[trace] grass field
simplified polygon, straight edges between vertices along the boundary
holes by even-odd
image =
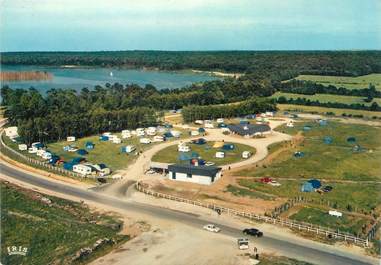
[[[330,181],[323,181],[321,185],[328,185],[334,187],[331,192],[320,194],[316,192],[302,192],[300,191],[303,181],[299,180],[277,180],[282,186],[276,187],[262,183],[254,179],[247,178],[239,180],[240,185],[248,188],[254,192],[253,196],[259,193],[266,194],[270,196],[277,196],[287,198],[303,197],[309,200],[313,200],[315,203],[336,208],[347,212],[349,204],[353,211],[365,213],[368,213],[377,208],[381,203],[381,198],[378,193],[381,189],[381,184],[357,183],[342,183]]]
[[[331,76],[309,75],[300,75],[295,79],[302,80],[311,81],[325,85],[333,85],[337,87],[344,87],[350,89],[358,89],[367,88],[371,82],[375,86],[377,90],[381,90],[381,74],[370,74],[366,75],[357,77]]]
[[[48,264],[78,264],[87,263],[89,259],[76,263],[72,263],[71,260],[79,249],[86,247],[92,247],[97,240],[106,238],[113,239],[117,244],[128,240],[128,236],[118,234],[121,221],[114,217],[107,215],[91,212],[88,208],[81,204],[49,196],[42,195],[34,191],[27,190],[1,181],[1,198],[2,202],[1,215],[1,236],[2,240],[1,253],[2,251],[1,260],[2,264],[29,264],[33,265]],[[7,246],[20,246],[28,248],[26,256],[14,255],[7,255]],[[103,254],[107,251],[111,250],[112,245],[105,245],[91,254],[89,258],[92,259]],[[44,197],[51,200],[50,204],[45,203],[40,199]]]
[[[338,218],[334,216],[327,214],[327,212],[317,208],[304,207],[296,213],[290,216],[289,218],[297,221],[310,223],[326,227],[335,228],[333,229],[338,230],[341,232],[347,232],[352,234],[356,234],[360,232],[364,224],[366,224],[366,220],[361,218],[355,217],[345,214],[342,217]]]
[[[312,101],[317,101],[317,100],[322,103],[334,102],[346,104],[363,104],[367,106],[369,106],[374,102],[375,102],[379,105],[381,105],[381,98],[375,98],[372,102],[366,103],[368,102],[365,102],[363,97],[347,96],[324,94],[307,95],[288,93],[278,92],[271,96],[273,98],[278,98],[282,96],[286,98],[287,99],[292,99],[303,98],[308,99]]]
[[[277,104],[277,108],[281,111],[291,111],[296,112],[313,113],[326,115],[328,113],[333,113],[334,116],[342,116],[342,114],[350,115],[354,117],[365,117],[371,119],[371,118],[375,118],[380,119],[381,117],[381,112],[368,111],[362,110],[343,109],[335,108],[331,108],[312,106],[295,105],[291,104]]]
[[[225,158],[215,158],[215,152],[222,150],[219,148],[213,148],[214,142],[208,142],[203,145],[189,144],[190,148],[191,148],[191,152],[195,152],[199,154],[200,157],[206,161],[210,161],[215,163],[217,165],[224,165],[233,163],[238,162],[244,160],[241,156],[243,151],[249,151],[253,154],[255,153],[255,149],[249,146],[240,144],[234,143],[236,149],[229,151],[225,151]],[[169,163],[176,163],[180,162],[179,157],[180,151],[179,153],[177,149],[177,145],[173,145],[166,148],[156,153],[152,159],[152,161],[158,162]]]
[[[279,178],[314,178],[334,180],[381,180],[380,171],[381,173],[381,129],[377,127],[373,127],[365,125],[347,124],[329,121],[327,126],[320,126],[317,122],[310,122],[302,122],[296,123],[294,128],[290,128],[283,126],[277,129],[286,133],[294,134],[298,131],[303,130],[303,126],[308,124],[313,128],[309,131],[303,132],[305,139],[301,146],[296,150],[289,149],[281,153],[279,157],[270,165],[266,167],[252,168],[241,171],[238,175],[247,176],[269,176]],[[363,152],[353,152],[353,144],[347,142],[347,137],[355,137],[358,145],[365,149]],[[305,153],[305,156],[301,158],[295,158],[293,154],[296,151],[301,151]],[[333,141],[331,144],[325,144],[322,139],[326,136],[332,137]]]
[[[313,265],[313,263],[306,262],[282,256],[277,256],[259,253],[260,264],[263,265]]]
[[[82,157],[75,152],[67,152],[63,150],[63,147],[70,144],[76,145],[80,149],[85,149],[85,143],[88,141],[94,142],[95,146],[94,150],[89,150],[87,155],[83,156],[88,161],[95,164],[98,163],[104,163],[113,171],[127,167],[136,157],[136,155],[131,153],[132,154],[121,153],[121,146],[134,145],[137,151],[143,151],[158,143],[145,144],[141,144],[138,137],[133,137],[129,139],[123,139],[122,144],[115,144],[110,141],[103,142],[99,140],[99,135],[96,136],[91,136],[78,139],[74,142],[61,141],[59,142],[48,144],[47,149],[53,153],[61,157],[65,161],[69,161],[76,157]],[[10,141],[8,137],[3,137],[5,143],[10,147],[18,151],[18,144]],[[189,130],[175,129],[182,132],[180,139],[185,139],[189,137]],[[34,159],[41,160],[36,154],[30,154],[24,150],[23,154]],[[121,137],[120,133],[113,134]],[[174,138],[169,138],[169,141],[174,140]]]

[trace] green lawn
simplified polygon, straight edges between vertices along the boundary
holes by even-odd
[[[98,163],[104,163],[113,171],[120,169],[125,168],[136,158],[136,154],[131,154],[121,153],[121,146],[134,145],[137,151],[143,151],[158,143],[153,142],[150,144],[141,144],[138,137],[133,137],[129,139],[122,139],[122,144],[115,144],[110,141],[103,142],[99,140],[99,135],[91,136],[78,139],[74,142],[62,141],[48,144],[47,149],[53,153],[61,157],[65,161],[69,161],[76,157],[82,157],[75,152],[67,152],[63,150],[63,147],[67,145],[72,144],[76,146],[80,149],[85,149],[85,143],[88,141],[94,142],[95,146],[94,150],[89,150],[87,155],[83,156],[88,161],[95,164]],[[18,144],[11,142],[8,137],[3,137],[6,144],[12,148],[18,151]],[[175,129],[182,132],[180,139],[184,139],[189,138],[189,130],[179,129]],[[23,152],[19,151],[25,155],[38,160],[43,160],[35,154],[30,154],[26,151]],[[170,142],[179,138],[169,138]],[[117,135],[121,138],[120,132],[113,135]]]
[[[299,130],[303,130],[303,125],[311,125],[312,129],[303,133],[305,140],[298,150],[304,152],[305,156],[301,158],[295,158],[293,154],[293,150],[284,151],[281,156],[266,168],[261,167],[259,168],[243,170],[239,175],[256,176],[270,176],[278,178],[297,178],[302,177],[309,178],[355,180],[381,180],[381,129],[378,127],[373,127],[365,125],[351,124],[347,124],[330,121],[327,126],[319,126],[318,122],[306,122],[296,123],[294,128],[281,127],[277,130],[289,133],[294,133]],[[353,152],[352,149],[354,145],[347,142],[347,137],[355,137],[359,145],[366,149],[361,152]],[[333,141],[332,144],[325,144],[322,139],[326,136],[332,137]]]
[[[287,99],[292,99],[303,98],[308,99],[312,101],[317,101],[317,100],[322,103],[334,102],[346,104],[363,104],[367,106],[369,106],[374,102],[375,102],[379,105],[381,105],[381,98],[376,98],[371,102],[365,102],[363,97],[349,96],[334,95],[328,94],[321,94],[309,95],[297,94],[289,93],[277,92],[270,97],[274,98],[278,98],[282,96],[286,98]]]
[[[360,218],[345,214],[341,217],[337,217],[329,215],[328,212],[317,208],[304,207],[296,213],[290,216],[289,218],[297,221],[310,223],[322,226],[327,227],[333,228],[342,232],[347,232],[353,234],[357,234],[361,233],[363,224],[366,224],[366,220]]]
[[[99,239],[107,238],[115,240],[115,242],[120,243],[128,240],[128,236],[118,234],[120,229],[119,225],[123,223],[116,218],[108,215],[91,212],[86,206],[71,201],[60,199],[55,197],[42,195],[34,191],[23,189],[19,187],[1,182],[1,198],[2,202],[1,213],[1,236],[2,240],[1,253],[1,262],[4,264],[29,264],[33,265],[48,264],[72,264],[71,259],[79,249],[86,247],[92,247],[95,242]],[[13,255],[7,255],[7,246],[20,246],[28,248],[27,256]],[[100,256],[111,249],[111,245],[107,245],[92,253],[90,259]],[[39,195],[50,199],[52,203],[48,205],[42,202]],[[90,260],[85,260],[82,262],[87,262]]]
[[[262,265],[313,265],[313,263],[306,262],[282,256],[276,256],[267,254],[259,253],[259,257],[260,263]]]
[[[335,116],[341,116],[344,114],[351,117],[364,117],[370,119],[376,119],[374,118],[380,119],[381,117],[381,112],[368,111],[362,110],[346,109],[332,108],[312,106],[297,105],[291,104],[277,104],[277,108],[281,111],[285,111],[298,112],[307,113],[320,114],[324,115],[329,114]]]
[[[199,154],[200,157],[206,161],[210,161],[215,163],[217,165],[224,165],[233,163],[238,162],[244,160],[241,155],[243,151],[249,151],[253,154],[255,153],[255,149],[249,146],[241,144],[234,143],[236,149],[229,151],[225,151],[225,158],[215,158],[215,153],[221,150],[221,148],[213,148],[214,142],[208,142],[204,145],[188,144],[192,151],[188,153],[191,154],[191,152],[195,152]],[[179,153],[177,145],[172,145],[162,150],[155,154],[152,160],[156,162],[171,163],[176,163],[180,162],[179,158],[180,152]]]
[[[316,82],[325,85],[333,85],[337,87],[345,87],[349,89],[355,89],[368,88],[369,84],[371,83],[376,86],[376,89],[381,90],[381,74],[371,74],[357,77],[331,76],[309,75],[299,75],[296,79]]]
[[[315,201],[313,202],[324,206],[328,206],[347,211],[349,204],[352,211],[368,213],[375,209],[381,204],[381,196],[379,196],[381,188],[381,184],[355,183],[341,183],[329,181],[323,181],[322,186],[328,185],[334,187],[331,192],[320,194],[316,192],[302,192],[300,191],[303,181],[299,180],[277,180],[282,186],[275,187],[268,184],[261,183],[255,179],[239,179],[239,184],[244,187],[246,187],[253,191],[254,195],[259,193],[266,194],[270,196],[277,196],[287,198],[303,197],[303,198]]]

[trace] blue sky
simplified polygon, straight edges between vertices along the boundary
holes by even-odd
[[[0,0],[0,35],[0,51],[45,51],[120,50],[254,50],[269,50],[354,49],[381,49],[381,0],[209,0],[106,0],[102,1],[92,0]]]

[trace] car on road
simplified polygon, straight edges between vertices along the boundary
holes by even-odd
[[[243,230],[243,234],[259,237],[262,237],[263,236],[263,232],[262,232],[259,230],[255,228],[248,228]]]
[[[204,226],[203,225],[203,229],[204,229],[211,232],[217,233],[221,231],[221,229],[213,224],[208,224]]]

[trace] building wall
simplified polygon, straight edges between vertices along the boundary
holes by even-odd
[[[168,172],[170,173],[166,176],[170,179],[173,180],[189,182],[194,183],[208,185],[212,184],[211,179],[212,181],[212,178],[207,176],[194,175],[190,178],[187,177],[187,174],[183,173],[180,173],[176,172],[176,179],[172,179],[172,172]],[[221,175],[220,172],[219,175]],[[217,179],[216,177],[215,180]]]

